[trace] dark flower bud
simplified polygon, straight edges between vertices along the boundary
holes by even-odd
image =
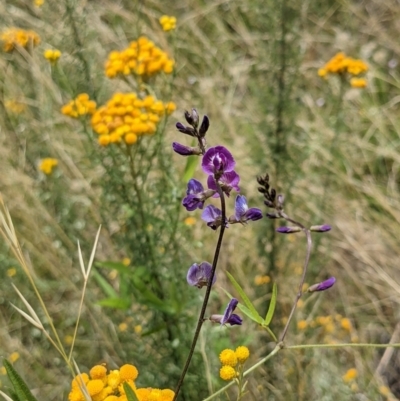
[[[329,225],[315,225],[310,227],[310,231],[316,232],[320,232],[320,233],[329,231],[331,230],[331,226]]]
[[[185,111],[184,115],[186,120],[192,127],[197,128],[199,123],[199,116],[196,109],[192,108],[192,112]]]
[[[184,126],[182,123],[178,122],[177,124],[176,122],[176,127],[180,132],[190,136],[195,136],[195,130],[192,128]]]
[[[269,200],[265,200],[264,203],[265,205],[271,208],[275,207],[274,206],[274,203]]]
[[[258,192],[263,193],[263,194],[267,192],[267,189],[263,187],[258,187]]]
[[[208,115],[204,115],[199,131],[199,133],[200,137],[204,137],[207,132],[209,128],[210,122],[209,124],[209,120],[207,116]]]
[[[274,213],[266,213],[266,217],[270,219],[278,219],[281,217],[278,214]]]
[[[289,234],[299,232],[301,231],[301,228],[296,226],[289,226],[291,227],[285,226],[283,226],[276,229],[276,232],[284,234]]]
[[[186,146],[176,142],[173,142],[172,146],[174,151],[179,154],[183,156],[198,155],[202,154],[200,149],[196,147],[192,147]]]
[[[322,291],[326,290],[330,288],[334,285],[336,281],[335,277],[330,277],[330,278],[324,281],[313,285],[308,288],[307,292],[311,292]]]

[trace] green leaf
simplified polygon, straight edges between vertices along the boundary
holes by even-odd
[[[200,158],[197,156],[188,156],[183,176],[183,180],[185,183],[189,181],[193,176],[197,166]]]
[[[248,297],[247,296],[244,291],[234,278],[229,272],[226,272],[231,282],[239,294],[242,299],[244,303],[250,311],[253,317],[259,317],[263,322],[263,320]]]
[[[97,282],[105,294],[110,298],[118,298],[118,294],[114,289],[100,273],[94,270],[93,271],[93,277]]]
[[[123,385],[124,391],[128,401],[139,401],[135,393],[131,387],[127,382],[124,382]]]
[[[130,307],[131,303],[132,302],[128,299],[120,298],[107,298],[101,300],[97,302],[97,304],[104,307],[108,307],[118,309],[126,310]]]
[[[14,388],[16,396],[19,401],[37,401],[30,391],[26,384],[13,367],[11,363],[4,358],[3,364],[7,372],[8,377]]]
[[[264,321],[257,311],[256,311],[255,315],[253,310],[253,312],[243,304],[239,303],[238,306],[238,308],[252,320],[257,323],[261,325]],[[233,297],[229,292],[224,289],[223,290],[228,296],[228,297],[232,299]]]
[[[270,302],[268,310],[266,315],[265,322],[264,322],[267,327],[270,323],[273,317],[275,310],[277,298],[277,286],[275,282],[273,285],[271,301]]]

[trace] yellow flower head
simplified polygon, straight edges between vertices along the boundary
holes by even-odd
[[[40,7],[44,4],[44,0],[34,0],[34,4],[36,7]]]
[[[94,396],[98,394],[103,390],[104,386],[104,384],[102,380],[96,379],[94,380],[89,380],[86,384],[87,389],[90,395],[90,396]]]
[[[112,370],[114,371],[110,371],[109,375],[107,377],[107,384],[114,390],[116,390],[120,384],[121,383],[120,374],[119,370]]]
[[[11,363],[12,363],[16,362],[19,358],[20,356],[18,352],[14,352],[10,354],[9,358],[8,358]]]
[[[343,374],[343,381],[346,383],[348,383],[352,381],[357,378],[358,374],[357,370],[354,368],[352,368],[348,370],[344,376]]]
[[[46,159],[42,159],[39,165],[39,170],[43,172],[44,174],[48,175],[52,174],[54,167],[56,167],[58,164],[58,160],[53,158],[44,158]]]
[[[166,31],[174,30],[176,27],[176,18],[177,17],[164,15],[158,19],[161,25],[163,30]]]
[[[139,401],[148,401],[148,398],[150,394],[152,389],[150,388],[140,388],[136,390],[135,393]]]
[[[259,286],[261,285],[270,283],[271,279],[270,276],[266,275],[257,275],[254,279],[254,281],[255,285]]]
[[[59,50],[55,49],[56,50],[48,49],[44,51],[44,55],[45,59],[49,61],[51,64],[55,64],[61,56],[61,52]]]
[[[120,377],[121,381],[135,380],[138,376],[138,372],[137,368],[134,365],[126,364],[120,368]]]
[[[91,379],[103,379],[105,378],[107,373],[107,369],[105,366],[101,365],[95,365],[89,372]]]
[[[16,268],[13,267],[13,268],[8,269],[7,271],[7,275],[8,277],[12,277],[16,275],[17,271]]]
[[[297,323],[297,327],[299,330],[303,330],[307,328],[308,324],[306,320],[301,320]]]
[[[88,94],[84,93],[78,95],[75,99],[66,104],[61,109],[62,114],[66,115],[73,118],[79,118],[80,116],[84,116],[89,114],[93,114],[96,110],[96,102],[90,99]]]
[[[162,391],[161,389],[160,401],[172,401],[175,395],[175,392],[173,390],[167,389],[163,389]]]
[[[184,224],[188,226],[193,226],[196,222],[197,221],[195,217],[190,216],[184,219]]]
[[[236,353],[231,349],[226,349],[222,351],[219,356],[220,362],[224,365],[226,365],[234,367],[237,365],[238,359]]]
[[[225,365],[221,367],[220,371],[220,375],[221,379],[228,381],[229,381],[235,378],[236,376],[236,372],[234,368],[231,366]]]
[[[27,48],[30,46],[35,47],[40,43],[40,36],[33,31],[28,31],[16,28],[10,28],[0,33],[0,40],[3,44],[3,49],[5,52],[9,52],[13,51],[16,47],[20,47]]]
[[[245,346],[240,346],[236,348],[235,353],[239,362],[243,364],[249,357],[250,353],[249,349]]]
[[[353,77],[355,78],[351,78],[350,83],[350,85],[354,88],[363,88],[367,87],[367,80],[364,78],[357,78]]]
[[[4,102],[4,105],[7,110],[15,114],[21,114],[26,108],[26,104],[23,103],[15,100],[8,100]]]
[[[142,36],[135,41],[131,42],[129,46],[121,51],[112,51],[109,55],[108,59],[105,64],[105,73],[108,78],[114,78],[118,76],[136,75],[146,79],[159,73],[162,72],[169,74],[173,71],[174,61],[168,57],[167,53],[158,47],[146,37]]]
[[[160,401],[161,397],[161,390],[156,388],[153,388],[150,393],[148,397],[148,401]]]
[[[123,322],[119,324],[118,327],[119,331],[121,332],[125,332],[128,328],[128,324],[125,322]]]

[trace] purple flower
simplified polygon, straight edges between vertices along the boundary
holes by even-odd
[[[195,130],[193,128],[185,126],[182,123],[178,122],[177,124],[176,122],[176,127],[180,132],[190,136],[195,136]]]
[[[289,226],[291,227],[286,226],[282,226],[278,228],[277,227],[276,232],[284,234],[289,234],[299,232],[301,231],[301,228],[296,226]]]
[[[336,281],[335,277],[330,277],[330,278],[324,281],[313,285],[309,287],[307,291],[310,292],[322,291],[326,290],[330,288],[334,285]]]
[[[195,262],[189,269],[187,275],[187,281],[189,285],[194,286],[201,288],[207,285],[211,276],[212,268],[211,264],[207,262],[203,262],[199,265]],[[213,285],[217,279],[215,273],[213,279]]]
[[[326,224],[324,225],[318,225],[312,226],[310,227],[310,231],[317,232],[326,232],[331,230],[331,226]]]
[[[235,215],[229,218],[229,223],[233,224],[236,223],[240,223],[245,224],[249,220],[255,221],[261,219],[263,215],[261,210],[257,208],[251,208],[249,209],[247,204],[246,197],[242,195],[237,195],[235,202]]]
[[[234,171],[231,171],[226,173],[222,174],[218,180],[218,183],[221,187],[222,191],[228,196],[229,196],[232,189],[238,192],[240,191],[238,184],[240,180],[240,176]],[[209,175],[207,181],[208,188],[217,191],[217,187],[214,176]],[[219,197],[219,193],[215,193],[214,197]]]
[[[179,154],[183,156],[198,155],[202,154],[200,149],[196,147],[192,147],[186,146],[176,142],[173,142],[172,146],[174,151]]]
[[[203,171],[207,174],[216,176],[219,178],[223,173],[233,171],[236,163],[232,155],[225,147],[221,146],[217,146],[208,149],[204,155],[202,161],[202,167]]]
[[[204,190],[203,185],[198,181],[194,179],[190,179],[188,183],[186,192],[187,196],[183,199],[182,204],[188,211],[193,211],[198,208],[203,209],[205,200],[214,195],[215,191],[211,190]]]
[[[242,320],[238,315],[233,313],[238,303],[237,299],[233,298],[229,303],[223,315],[221,315],[215,314],[210,317],[211,322],[219,323],[222,325],[228,324],[228,322],[231,326],[234,325],[240,325],[242,324]]]
[[[222,223],[222,211],[216,207],[212,205],[208,205],[204,210],[201,217],[207,224],[207,226],[208,226],[214,230],[216,230]]]

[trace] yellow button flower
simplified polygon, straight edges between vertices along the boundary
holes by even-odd
[[[250,353],[249,349],[245,346],[240,346],[236,348],[235,353],[239,362],[243,364],[249,357]]]
[[[234,367],[237,365],[238,359],[236,353],[231,349],[225,349],[220,353],[219,357],[221,364],[226,365],[228,365]]]
[[[236,376],[236,372],[234,368],[232,366],[224,365],[220,370],[220,375],[221,379],[226,380],[224,381],[229,381],[235,378]]]
[[[44,56],[51,64],[55,64],[61,56],[61,52],[59,50],[55,49],[56,50],[48,49],[44,51]]]
[[[163,30],[166,31],[174,30],[176,27],[176,18],[177,17],[164,15],[158,19],[161,25]]]
[[[39,165],[39,170],[41,170],[44,174],[48,175],[52,174],[54,167],[56,167],[58,164],[58,160],[53,158],[44,158],[46,159],[42,159]]]

